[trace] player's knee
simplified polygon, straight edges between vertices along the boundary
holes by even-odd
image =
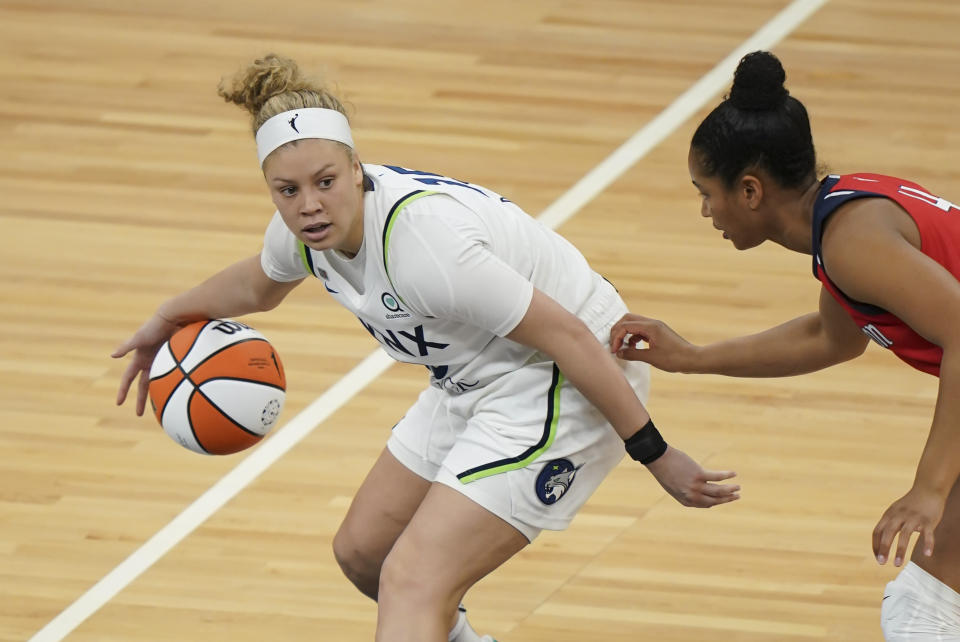
[[[417,556],[406,551],[401,546],[399,550],[395,548],[387,557],[382,566],[379,579],[379,594],[382,602],[387,602],[396,607],[423,609],[431,611],[447,610],[452,614],[457,605],[460,596],[454,593],[453,587],[448,586],[442,574],[428,574],[424,572],[423,566]]]
[[[393,600],[405,596],[413,598],[424,592],[425,586],[414,565],[409,564],[402,554],[398,554],[393,550],[384,561],[380,571],[378,589],[380,594],[387,599]]]
[[[347,579],[363,593],[369,597],[376,600],[380,573],[383,560],[357,545],[357,539],[350,537],[342,527],[333,539],[333,553],[337,562]]]

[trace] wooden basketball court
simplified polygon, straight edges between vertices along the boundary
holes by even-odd
[[[275,50],[327,75],[354,106],[354,132],[361,158],[437,172],[489,186],[537,215],[787,5],[787,0],[607,0],[278,2],[66,0],[0,1],[0,641],[29,639],[244,459],[200,457],[172,443],[152,419],[112,403],[123,366],[108,356],[163,300],[238,259],[257,253],[272,207],[260,176],[246,115],[216,97],[217,81],[259,54]],[[654,373],[650,409],[667,439],[711,468],[738,470],[743,500],[706,511],[682,508],[636,463],[624,461],[565,533],[547,533],[466,596],[472,624],[502,641],[878,641],[881,591],[897,570],[876,565],[870,550],[870,532],[885,506],[908,490],[932,415],[937,384],[873,345],[860,360],[812,376],[756,381]],[[338,571],[330,542],[353,494],[398,419],[426,381],[422,368],[397,365],[378,377],[228,503],[65,637],[74,642],[372,640],[376,612]],[[903,175],[954,201],[960,198],[960,5],[950,0],[830,0],[774,48],[787,69],[789,88],[810,110],[819,155],[830,171],[871,171]],[[739,254],[703,219],[686,168],[687,144],[697,122],[720,98],[716,96],[560,229],[621,291],[634,311],[665,319],[695,343],[763,329],[814,308],[818,291],[808,258],[771,246]],[[269,337],[284,359],[290,386],[282,423],[290,420],[377,348],[365,330],[318,286],[307,282],[279,310],[245,319]]]

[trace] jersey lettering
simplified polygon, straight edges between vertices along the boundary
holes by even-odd
[[[450,345],[446,343],[438,343],[426,341],[423,330],[423,325],[417,325],[414,330],[415,334],[411,334],[405,331],[399,331],[400,334],[416,342],[420,357],[421,356],[427,356],[429,347],[437,348],[442,350]]]
[[[359,318],[361,323],[370,334],[380,343],[384,346],[412,357],[416,356],[404,344],[391,329],[379,329]],[[426,341],[422,324],[414,328],[413,334],[402,330],[398,330],[399,334],[415,343],[420,357],[429,356],[429,347],[441,350],[449,346],[450,344]]]
[[[367,323],[363,319],[359,319],[361,323],[370,334],[380,343],[386,347],[413,357],[411,352],[404,347],[402,343],[391,330],[387,329],[382,331]]]
[[[425,185],[436,186],[440,184],[459,186],[474,190],[487,198],[489,195],[477,187],[466,182],[439,175],[434,173],[408,169],[397,166],[383,165],[388,169],[407,176]]]

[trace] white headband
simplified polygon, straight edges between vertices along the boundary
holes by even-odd
[[[348,122],[345,116],[338,111],[324,108],[307,108],[283,112],[267,120],[257,131],[256,139],[259,163],[262,167],[265,158],[275,149],[288,142],[301,139],[316,138],[337,141],[354,148],[354,144]]]

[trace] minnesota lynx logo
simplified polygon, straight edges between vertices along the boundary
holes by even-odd
[[[584,464],[575,467],[568,459],[557,459],[547,463],[537,477],[535,490],[540,501],[548,505],[555,503],[564,495],[572,484],[577,472]]]

